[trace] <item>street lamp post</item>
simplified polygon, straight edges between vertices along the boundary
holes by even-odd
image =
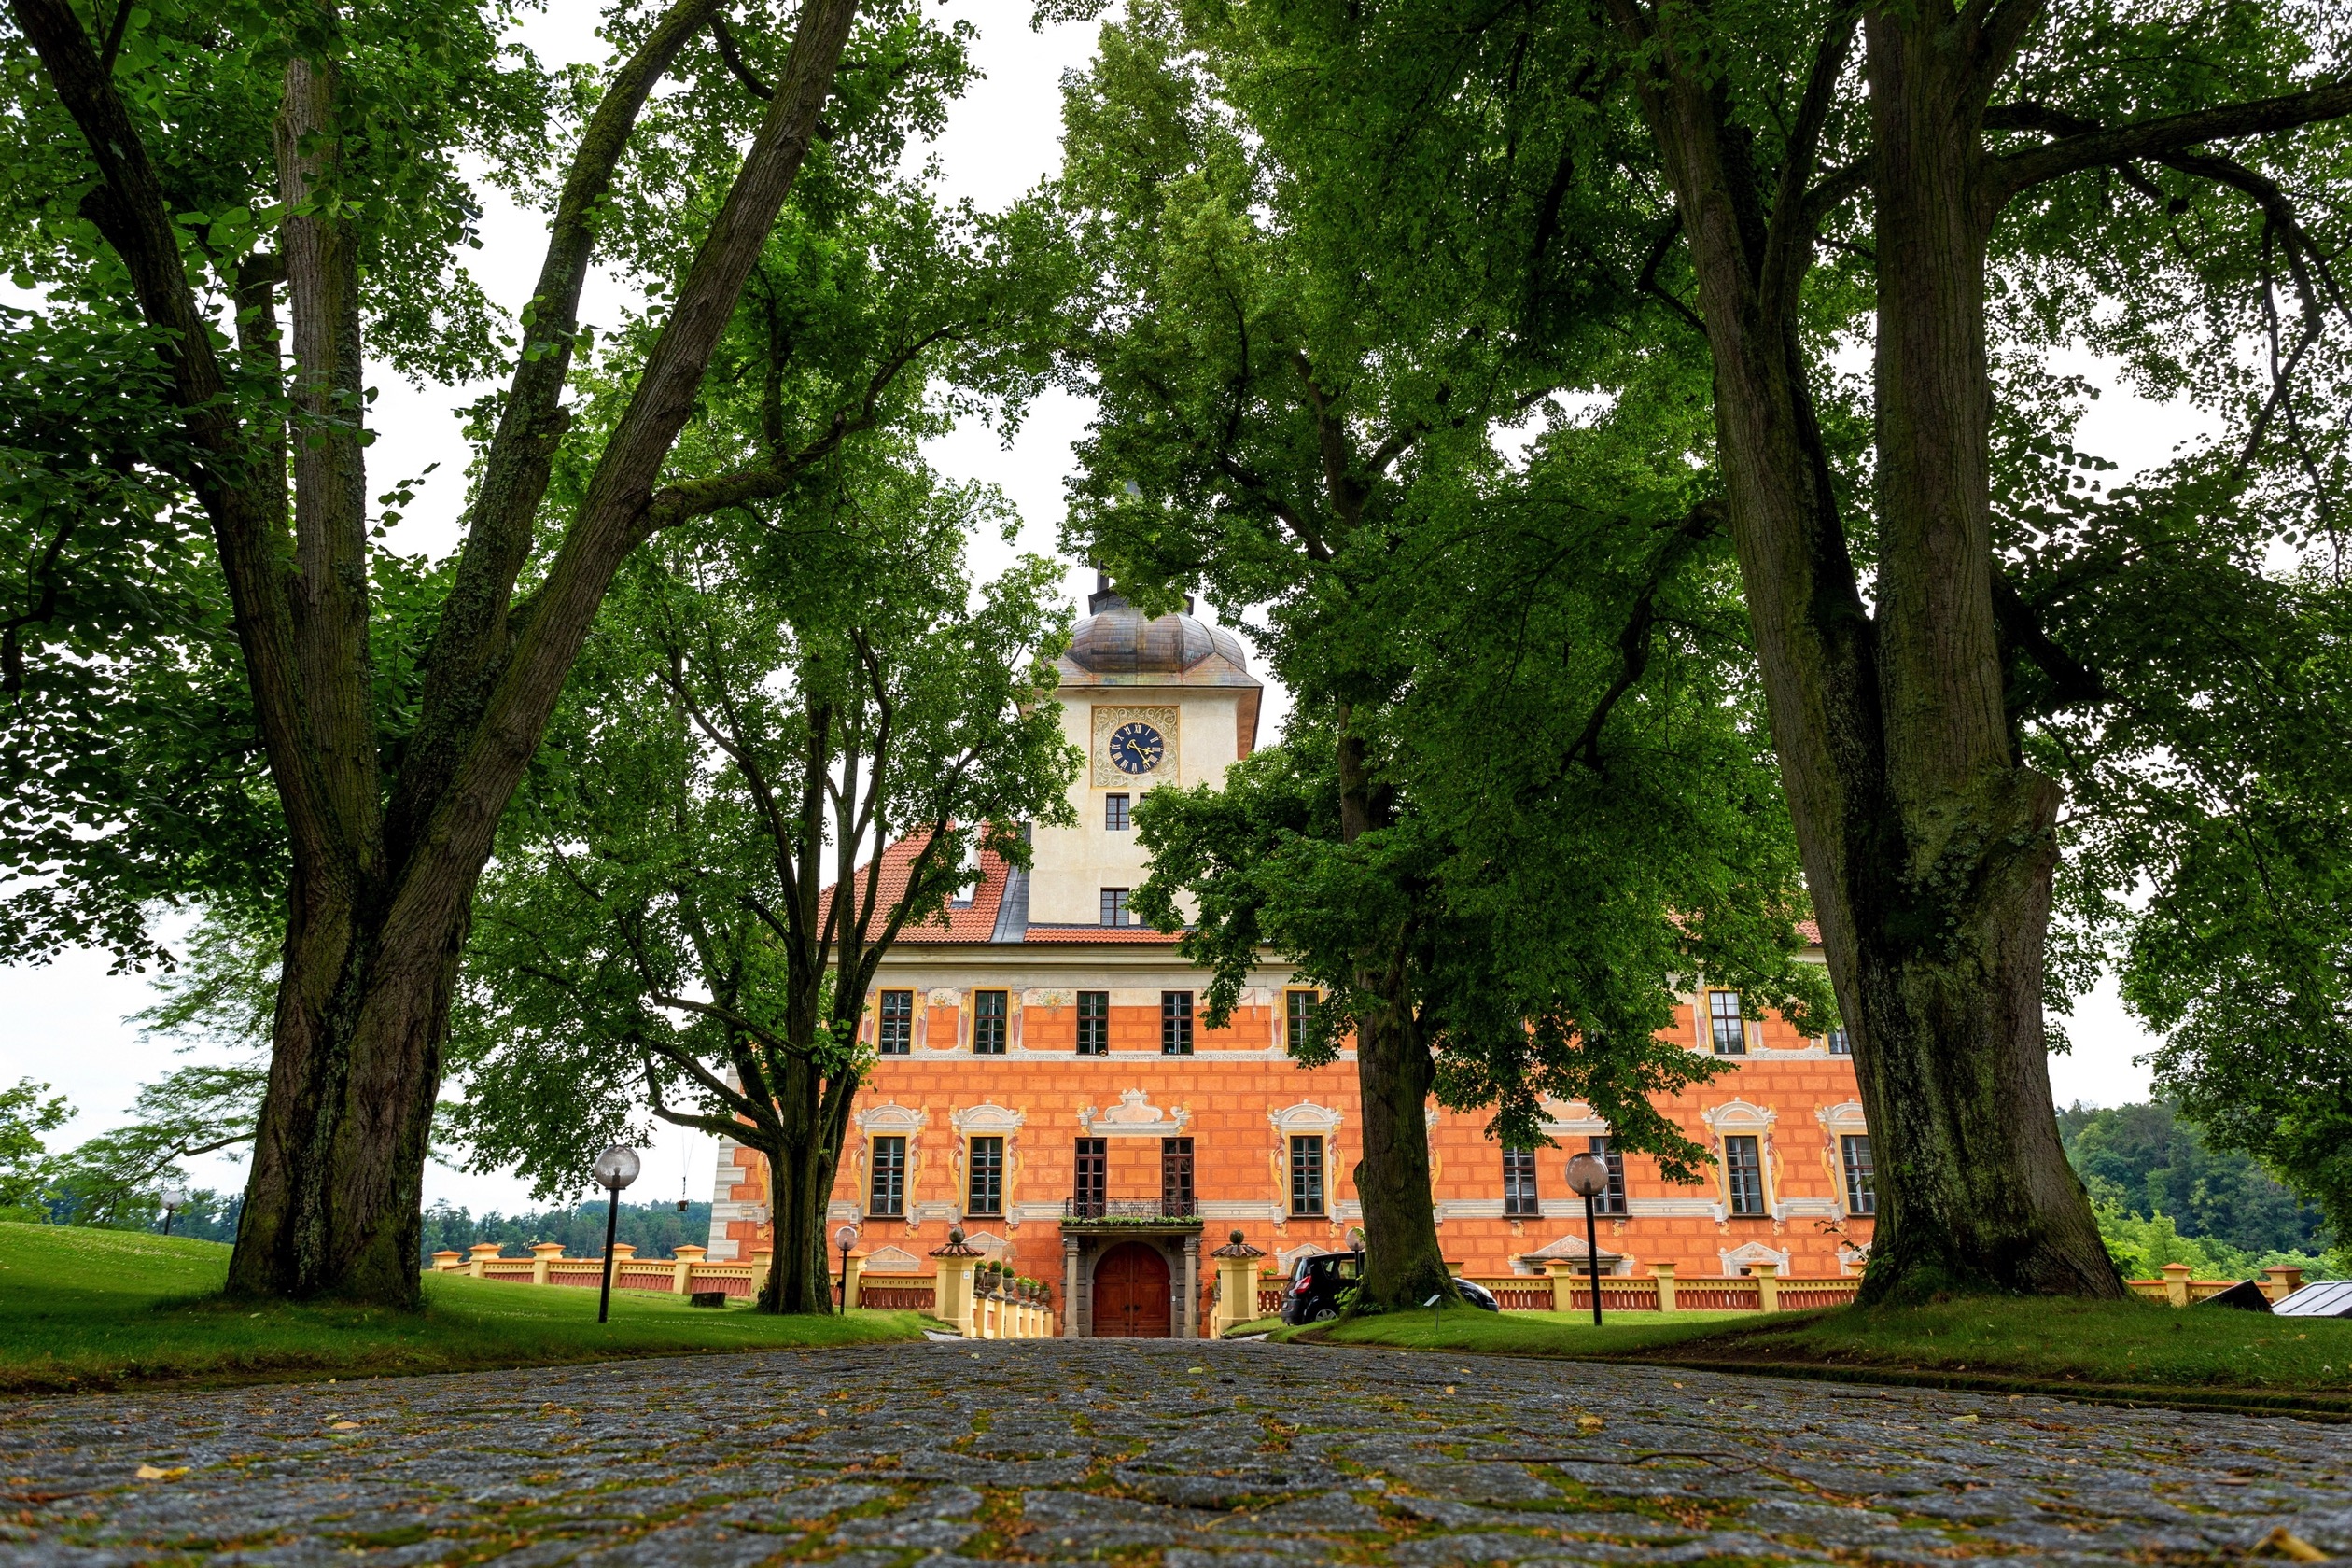
[[[1594,1198],[1608,1188],[1610,1171],[1606,1159],[1601,1155],[1587,1152],[1573,1155],[1567,1163],[1567,1179],[1570,1189],[1583,1197],[1587,1228],[1589,1271],[1591,1290],[1593,1321],[1597,1327],[1603,1323],[1598,1261]]]
[[[592,1172],[595,1181],[609,1191],[608,1225],[604,1253],[598,1320],[601,1324],[608,1321],[613,1266],[614,1246],[617,1236],[617,1216],[619,1193],[633,1183],[639,1173],[640,1163],[635,1150],[615,1145],[598,1156]]]
[[[164,1222],[162,1235],[168,1237],[171,1233],[171,1227],[175,1211],[189,1204],[189,1195],[185,1188],[173,1187],[164,1189],[158,1195],[164,1211]]]
[[[834,1240],[842,1257],[840,1293],[841,1310],[845,1316],[852,1305],[848,1296],[847,1282],[847,1262],[848,1253],[856,1242],[859,1233],[854,1225],[845,1225],[835,1232]]]

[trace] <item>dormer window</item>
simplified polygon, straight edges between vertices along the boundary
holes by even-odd
[[[950,908],[967,908],[972,906],[976,890],[979,869],[979,842],[976,834],[963,848],[958,870],[958,886],[948,901]]]

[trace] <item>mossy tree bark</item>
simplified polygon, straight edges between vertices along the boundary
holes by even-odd
[[[424,677],[421,715],[400,751],[387,807],[371,703],[356,247],[346,226],[305,199],[332,189],[340,122],[335,7],[312,3],[294,19],[301,45],[286,74],[280,180],[288,201],[281,247],[291,324],[296,437],[290,528],[281,429],[267,416],[243,418],[191,287],[161,180],[141,130],[68,0],[10,0],[49,85],[81,131],[99,178],[90,206],[150,324],[172,334],[168,364],[189,444],[202,455],[189,479],[209,518],[229,587],[261,739],[287,822],[293,869],[273,1060],[229,1287],[237,1294],[416,1302],[421,1183],[459,952],[493,836],[619,562],[665,518],[655,487],[737,295],[812,143],[857,0],[807,0],[782,80],[643,369],[631,401],[538,589],[525,601],[515,595],[565,419],[560,412],[595,221],[648,95],[686,42],[718,14],[717,0],[678,0],[613,76],[570,163],[531,315]]]
[[[2037,182],[2229,135],[2327,119],[2352,107],[2343,88],[2070,136],[1999,157],[1984,142],[1991,94],[2042,10],[2034,1],[1841,12],[1819,39],[1776,173],[1759,168],[1757,140],[1722,84],[1701,68],[1703,21],[1640,0],[1608,0],[1612,21],[1646,58],[1636,91],[1670,178],[1696,277],[1701,323],[1714,357],[1717,448],[1763,670],[1774,743],[1874,1139],[1879,1211],[1864,1300],[1912,1300],[1942,1292],[2010,1291],[2114,1298],[2123,1292],[2056,1135],[2041,1005],[2060,789],[2020,761],[2007,713],[1989,501],[1991,400],[1984,306],[1987,245],[2008,200]],[[1808,384],[1799,299],[1824,217],[1866,190],[1875,201],[1878,577],[1865,603]],[[1866,14],[1869,151],[1858,163],[1817,179],[1813,168]]]
[[[1367,953],[1358,974],[1359,994],[1380,999],[1360,1020],[1356,1037],[1357,1071],[1363,1125],[1363,1157],[1352,1172],[1364,1219],[1365,1259],[1360,1295],[1367,1304],[1389,1308],[1418,1305],[1435,1294],[1454,1294],[1436,1234],[1428,1134],[1435,1061],[1419,1031],[1414,999],[1406,982],[1407,931],[1398,931],[1392,954]],[[1386,825],[1392,809],[1387,792],[1370,775],[1363,737],[1351,733],[1345,711],[1338,743],[1342,843],[1353,844],[1368,832]]]

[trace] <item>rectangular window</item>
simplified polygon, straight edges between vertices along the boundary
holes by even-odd
[[[1162,1191],[1162,1213],[1170,1216],[1186,1216],[1195,1212],[1194,1164],[1193,1140],[1189,1137],[1165,1138],[1161,1141]]]
[[[1828,1030],[1826,1039],[1828,1054],[1835,1056],[1852,1056],[1851,1039],[1847,1030],[1841,1027]]]
[[[1294,1054],[1301,1050],[1312,1037],[1319,998],[1315,990],[1293,989],[1286,992],[1285,1050]]]
[[[1077,996],[1077,1032],[1076,1054],[1083,1056],[1108,1056],[1108,991],[1080,991]]]
[[[973,1055],[1001,1056],[1006,1054],[1009,992],[1001,990],[978,990],[974,994]]]
[[[1163,993],[1162,1044],[1163,1054],[1170,1056],[1193,1056],[1193,994],[1189,991],[1169,991]]]
[[[1105,830],[1114,832],[1127,831],[1130,827],[1130,796],[1125,793],[1112,793],[1105,797]]]
[[[1607,1187],[1595,1197],[1595,1212],[1601,1214],[1623,1215],[1628,1212],[1625,1175],[1624,1155],[1612,1147],[1612,1140],[1606,1136],[1591,1136],[1589,1140],[1589,1152],[1605,1158],[1609,1174]]]
[[[1082,1138],[1075,1141],[1075,1160],[1071,1202],[1073,1215],[1077,1217],[1099,1217],[1105,1212],[1107,1187],[1107,1141],[1100,1138]]]
[[[1130,924],[1128,906],[1128,889],[1102,889],[1100,892],[1100,925],[1107,927],[1124,927]]]
[[[1319,1136],[1293,1136],[1289,1141],[1290,1158],[1291,1214],[1295,1216],[1320,1216],[1325,1214],[1323,1167],[1323,1140]]]
[[[1502,1151],[1504,1184],[1504,1211],[1506,1216],[1533,1216],[1541,1213],[1536,1186],[1536,1155],[1533,1149],[1506,1149]]]
[[[1729,1195],[1729,1212],[1736,1216],[1760,1216],[1766,1213],[1758,1138],[1754,1135],[1737,1135],[1725,1138],[1725,1165]]]
[[[1712,1043],[1715,1054],[1730,1056],[1746,1055],[1746,1042],[1741,1010],[1741,997],[1736,991],[1718,990],[1707,992]]]
[[[1001,1137],[974,1137],[970,1141],[969,1171],[966,1213],[976,1216],[1000,1217],[1002,1213],[1004,1158],[1004,1140]]]
[[[904,1211],[906,1159],[906,1140],[903,1136],[875,1137],[872,1142],[872,1171],[870,1187],[869,1214],[874,1217],[902,1217]]]
[[[910,1054],[914,1008],[914,992],[910,989],[886,989],[879,994],[877,1054],[884,1056],[905,1056]]]
[[[1851,1215],[1869,1215],[1875,1213],[1875,1200],[1871,1143],[1869,1135],[1842,1135],[1840,1140],[1847,1208]]]

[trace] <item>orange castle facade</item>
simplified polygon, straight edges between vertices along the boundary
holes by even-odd
[[[1060,664],[1065,732],[1088,759],[1071,792],[1080,825],[1035,832],[1028,873],[984,856],[978,888],[887,956],[869,1003],[864,1036],[879,1055],[855,1108],[828,1223],[856,1226],[869,1281],[931,1272],[930,1255],[959,1225],[973,1247],[1051,1286],[1061,1334],[1189,1337],[1206,1330],[1211,1252],[1236,1229],[1285,1272],[1298,1255],[1344,1249],[1362,1213],[1352,1180],[1362,1125],[1351,1049],[1328,1067],[1301,1068],[1285,1048],[1318,1000],[1278,968],[1257,973],[1225,1029],[1209,1029],[1200,1014],[1209,977],[1178,956],[1171,938],[1130,923],[1125,898],[1147,872],[1128,822],[1135,799],[1155,784],[1213,782],[1254,744],[1261,689],[1232,635],[1183,614],[1146,620],[1114,595],[1098,592]],[[1735,1069],[1659,1107],[1717,1162],[1699,1186],[1669,1184],[1645,1155],[1617,1155],[1597,1233],[1603,1272],[1635,1274],[1670,1263],[1682,1280],[1739,1275],[1768,1262],[1785,1278],[1857,1274],[1871,1234],[1870,1151],[1851,1058],[1837,1039],[1802,1038],[1776,1015],[1745,1016],[1736,992],[1699,989],[1678,1006],[1672,1036],[1689,1049],[1734,1058]],[[1505,1152],[1485,1134],[1486,1115],[1429,1109],[1438,1236],[1458,1273],[1539,1275],[1556,1258],[1586,1266],[1583,1206],[1563,1177],[1570,1154],[1607,1148],[1608,1127],[1579,1103],[1548,1106],[1548,1148]],[[753,1151],[721,1143],[709,1249],[712,1260],[747,1257],[768,1244],[765,1173]]]

